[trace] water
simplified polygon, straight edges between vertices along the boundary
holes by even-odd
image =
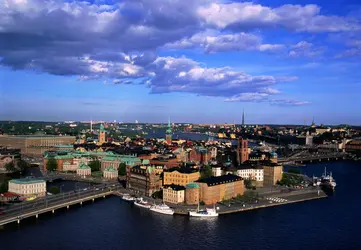
[[[100,199],[93,204],[89,203],[84,205],[71,207],[69,211],[57,211],[53,214],[40,215],[38,221],[34,218],[27,221],[22,221],[20,225],[13,224],[5,227],[0,233],[1,249],[158,249],[287,249],[361,249],[361,218],[360,214],[361,208],[358,179],[361,174],[361,164],[353,162],[326,163],[312,164],[301,168],[302,172],[310,174],[321,175],[326,164],[328,171],[332,171],[338,185],[335,194],[328,198],[222,216],[215,219],[202,219],[179,216],[174,217],[155,214],[141,209],[122,201],[117,197]]]

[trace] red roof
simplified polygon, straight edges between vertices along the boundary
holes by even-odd
[[[1,193],[0,195],[3,197],[19,197],[19,195],[11,192],[4,192],[6,193]]]

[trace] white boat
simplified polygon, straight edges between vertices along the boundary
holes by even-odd
[[[142,199],[143,198],[141,198],[137,199],[134,203],[135,206],[136,204],[136,206],[148,209],[150,209],[151,205],[152,204],[150,204]]]
[[[172,215],[174,214],[174,210],[170,208],[170,207],[165,204],[161,204],[159,205],[155,205],[150,208],[151,211],[159,213],[168,215]]]
[[[200,210],[199,208],[199,204],[198,207],[197,211],[190,211],[189,214],[191,217],[218,217],[218,214],[214,205],[214,208],[206,208],[206,210]]]
[[[131,196],[128,194],[124,194],[122,197],[122,199],[128,202],[133,202],[137,199],[136,198]]]

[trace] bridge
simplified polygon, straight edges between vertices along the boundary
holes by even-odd
[[[278,162],[285,165],[289,164],[293,164],[309,162],[321,161],[340,160],[347,159],[349,155],[347,153],[341,152],[332,152],[323,154],[315,153],[312,154],[306,151],[302,151],[289,157],[281,158],[278,159]]]
[[[109,195],[117,194],[121,187],[119,184],[108,185],[108,184],[98,185],[91,189],[74,192],[74,191],[51,196],[40,197],[32,201],[24,201],[20,203],[15,204],[7,209],[3,210],[4,214],[0,215],[0,226],[10,223],[15,222],[20,223],[21,220],[30,217],[34,217],[38,218],[39,215],[45,213],[50,212],[55,213],[55,210],[62,208],[67,208],[68,210],[71,205],[80,204],[81,206],[83,202],[90,201],[94,201],[95,199],[103,197],[104,198]]]

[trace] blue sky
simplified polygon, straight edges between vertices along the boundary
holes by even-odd
[[[40,120],[51,121],[74,120],[114,120],[128,122],[165,122],[169,116],[176,122],[224,123],[241,122],[242,110],[246,110],[246,123],[302,124],[311,122],[313,115],[317,123],[332,124],[361,124],[360,108],[361,104],[361,5],[357,0],[321,1],[291,0],[287,1],[267,0],[250,2],[238,1],[206,0],[179,1],[153,0],[98,1],[87,2],[52,0],[5,0],[0,2],[0,120]]]

